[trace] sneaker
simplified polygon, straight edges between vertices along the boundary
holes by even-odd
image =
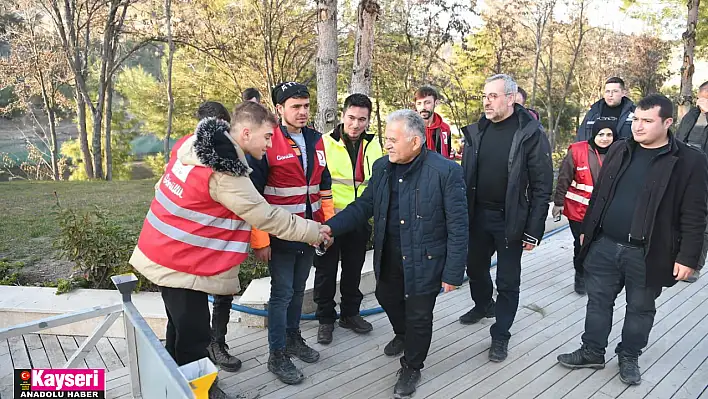
[[[575,275],[574,284],[574,289],[577,294],[581,295],[585,295],[586,293],[585,285],[584,276],[579,274],[576,271]]]
[[[339,325],[343,328],[350,329],[359,334],[371,332],[373,330],[373,326],[362,317],[359,315],[348,317],[341,317],[339,321]]]
[[[222,389],[217,386],[215,381],[210,388],[208,396],[208,399],[254,399],[258,398],[260,394],[257,392],[251,392],[243,393],[235,395],[229,395],[225,393]]]
[[[622,353],[618,354],[619,368],[620,370],[619,377],[622,382],[628,385],[639,385],[641,382],[641,376],[639,367],[638,362],[638,356],[633,356]]]
[[[498,363],[503,361],[507,359],[508,353],[508,340],[497,340],[493,339],[491,346],[489,350],[488,357],[490,361]]]
[[[237,358],[228,353],[228,345],[224,343],[211,342],[207,349],[209,359],[223,370],[229,372],[236,372],[241,368],[242,362]]]
[[[277,376],[279,380],[290,385],[298,384],[304,380],[304,376],[302,372],[295,367],[290,358],[285,352],[284,350],[271,351],[268,361],[268,370]]]
[[[334,324],[320,324],[318,329],[317,342],[321,344],[330,344],[333,339],[333,334]]]
[[[313,363],[319,360],[320,356],[319,352],[307,346],[306,341],[302,338],[300,330],[293,333],[287,333],[285,353],[289,355],[294,356],[307,363]]]
[[[495,318],[495,303],[493,300],[490,305],[484,310],[480,309],[476,306],[471,310],[459,318],[459,323],[466,325],[475,324],[484,318]]]
[[[394,388],[394,398],[397,399],[410,398],[415,392],[417,383],[420,381],[421,375],[420,371],[409,367],[403,366],[397,373],[398,379]]]
[[[400,354],[404,351],[405,341],[404,336],[397,335],[384,347],[384,354],[388,356],[396,356]]]
[[[700,275],[700,271],[698,270],[694,270],[694,271],[691,276],[690,276],[685,280],[684,281],[688,283],[694,283],[699,279]]]
[[[605,368],[605,360],[604,355],[598,355],[591,352],[584,344],[580,349],[570,353],[562,354],[558,355],[557,359],[560,364],[571,369],[590,368],[598,370]]]

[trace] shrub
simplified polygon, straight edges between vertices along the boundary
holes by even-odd
[[[158,153],[159,154],[150,155],[146,156],[144,160],[146,165],[152,172],[155,177],[159,177],[163,175],[165,171],[166,164],[164,154]]]
[[[64,258],[75,262],[74,274],[67,280],[58,282],[58,293],[67,292],[74,288],[82,287],[86,288],[115,289],[110,277],[117,274],[134,273],[138,276],[137,290],[155,289],[154,285],[142,276],[135,272],[128,262],[136,241],[134,235],[127,231],[109,218],[106,212],[97,208],[94,210],[81,213],[70,209],[59,209],[57,216],[60,232],[54,243]]]
[[[4,259],[0,259],[0,285],[19,285],[19,274],[18,270],[22,268],[23,264],[19,262],[11,262]]]

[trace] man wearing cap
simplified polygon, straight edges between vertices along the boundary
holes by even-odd
[[[247,158],[254,171],[250,176],[255,186],[270,204],[280,207],[296,215],[322,223],[334,214],[331,187],[331,177],[327,166],[324,144],[320,133],[305,126],[309,118],[310,96],[307,87],[295,82],[280,83],[272,89],[271,98],[281,118],[281,124],[275,128],[272,140],[273,144],[261,160]],[[263,262],[268,262],[271,279],[271,290],[268,308],[268,337],[270,353],[267,368],[286,384],[299,384],[305,377],[292,363],[289,356],[295,356],[307,363],[317,362],[320,354],[308,346],[302,337],[299,328],[305,285],[313,264],[314,248],[305,244],[282,240],[260,231],[254,231],[251,242],[256,258]]]

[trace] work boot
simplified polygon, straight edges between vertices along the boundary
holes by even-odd
[[[289,355],[294,356],[307,363],[313,363],[319,360],[320,356],[319,352],[309,347],[302,337],[299,329],[295,332],[288,332],[286,339],[286,347],[285,352]]]
[[[486,309],[481,309],[476,306],[471,310],[459,318],[459,323],[466,325],[475,324],[484,318],[495,318],[495,303],[493,300],[487,307]]]
[[[617,355],[618,357],[620,372],[620,380],[624,383],[628,385],[639,385],[641,382],[641,376],[639,367],[638,362],[638,356],[634,356],[621,353]]]
[[[417,384],[420,380],[421,376],[420,370],[414,369],[406,365],[402,365],[401,369],[397,373],[398,379],[394,388],[394,398],[399,399],[410,398],[415,393]]]
[[[236,372],[241,368],[242,362],[237,358],[228,353],[228,344],[216,342],[211,342],[207,349],[209,359],[223,370],[229,372]]]
[[[503,361],[507,359],[508,353],[508,340],[497,340],[493,339],[491,346],[488,353],[488,357],[490,361],[498,363]]]
[[[686,280],[683,280],[688,283],[694,283],[698,280],[700,276],[700,272],[699,270],[695,270],[692,274],[693,275],[689,276]]]
[[[339,325],[343,328],[350,329],[356,333],[361,334],[370,332],[373,330],[373,326],[362,317],[359,314],[354,316],[346,317],[341,317],[339,321]]]
[[[268,370],[274,374],[283,382],[290,385],[298,384],[304,380],[304,376],[302,372],[295,367],[290,358],[285,352],[284,350],[271,351],[268,361]]]
[[[604,369],[605,365],[605,360],[604,355],[600,355],[593,353],[584,345],[579,349],[570,353],[562,354],[558,355],[557,359],[560,364],[571,369],[590,368],[599,370],[600,369]]]
[[[384,354],[388,356],[395,356],[401,354],[404,350],[405,340],[404,336],[400,335],[396,335],[384,348]]]
[[[320,324],[318,329],[317,342],[321,344],[329,344],[333,341],[333,336],[334,323],[330,324]]]
[[[217,386],[215,381],[210,388],[209,392],[208,399],[255,399],[259,397],[259,392],[248,392],[235,395],[229,395],[225,393],[222,389]]]
[[[577,294],[581,295],[585,295],[586,293],[584,276],[583,275],[576,272],[575,274],[574,285],[574,289]]]

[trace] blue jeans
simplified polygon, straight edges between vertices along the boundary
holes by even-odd
[[[304,250],[294,251],[272,251],[269,269],[271,277],[271,289],[268,307],[268,338],[270,351],[284,349],[286,345],[286,333],[296,333],[299,329],[305,285],[312,267],[314,258],[314,248],[310,247]]]
[[[601,235],[591,246],[584,262],[586,288],[588,299],[585,323],[585,331],[581,339],[590,351],[604,356],[612,326],[613,309],[616,298],[624,286],[626,290],[626,312],[622,333],[622,340],[615,350],[632,356],[639,356],[643,348],[647,345],[656,312],[655,300],[661,293],[662,287],[646,287],[646,268],[644,248],[618,243],[607,237]]]

